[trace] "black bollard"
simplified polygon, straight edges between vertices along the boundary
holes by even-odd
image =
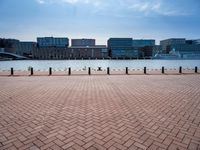
[[[111,68],[107,67],[107,74],[110,75],[110,69]]]
[[[14,70],[15,69],[11,68],[11,75],[14,75]]]
[[[146,74],[146,67],[144,67],[144,74]]]
[[[49,76],[52,75],[52,68],[50,66],[49,71]]]
[[[198,73],[198,67],[196,65],[195,69],[195,73]]]
[[[163,66],[162,69],[162,74],[166,73],[163,71],[165,71]]]
[[[91,68],[89,66],[88,71],[88,75],[91,75]]]
[[[71,67],[69,67],[68,71],[68,75],[71,75]]]
[[[180,65],[179,69],[179,73],[182,74],[182,67]]]
[[[126,67],[126,73],[128,76],[128,67]]]
[[[31,74],[29,75],[33,75],[33,68],[32,67],[30,68]]]

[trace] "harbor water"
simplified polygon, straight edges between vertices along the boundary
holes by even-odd
[[[31,67],[32,67],[36,70],[48,70],[49,66],[56,70],[65,70],[70,67],[75,70],[78,69],[83,69],[83,70],[89,67],[93,68],[91,69],[96,69],[100,67],[103,69],[109,67],[112,69],[123,69],[127,67],[131,69],[141,69],[145,67],[146,67],[150,69],[159,69],[164,66],[166,69],[177,68],[181,66],[184,68],[188,68],[193,69],[196,65],[199,69],[200,65],[200,60],[17,60],[13,61],[0,61],[0,70],[10,70],[12,67],[17,70],[26,70]]]

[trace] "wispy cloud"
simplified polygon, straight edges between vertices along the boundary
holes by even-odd
[[[23,39],[31,37],[35,40],[35,36],[50,35],[66,36],[73,37],[88,36],[98,38],[104,38],[106,42],[105,37],[115,37],[123,36],[121,37],[156,38],[160,39],[166,37],[164,36],[171,37],[176,36],[192,38],[199,38],[200,32],[199,28],[200,24],[200,0],[19,0],[0,0],[0,13],[1,23],[0,21],[1,36],[13,37],[13,35]]]
[[[87,4],[92,4],[98,6],[96,5],[100,4],[101,1],[99,0],[35,0],[40,4],[49,3],[47,4],[52,3],[50,4],[55,3],[64,3],[74,5],[82,3]]]
[[[40,4],[44,4],[46,2],[43,0],[38,0],[36,1]]]
[[[109,12],[109,11],[117,13],[119,10],[118,15],[124,12],[125,11],[140,13],[142,15],[149,16],[155,14],[167,16],[181,16],[190,15],[192,11],[188,10],[183,10],[180,6],[175,3],[173,3],[177,5],[173,6],[174,5],[168,5],[171,3],[164,0],[36,0],[39,4],[59,3],[72,5],[79,6],[82,4],[95,6],[94,7],[95,11],[92,12],[98,13],[98,11],[102,11]]]
[[[167,1],[161,0],[148,0],[150,1],[142,0],[133,0],[127,7],[129,8],[127,9],[132,9],[133,11],[142,13],[146,15],[146,16],[149,15],[155,14],[167,16],[180,16],[192,14],[189,12],[184,12],[178,7],[172,7],[165,2]]]

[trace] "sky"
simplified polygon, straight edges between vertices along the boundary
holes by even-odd
[[[189,39],[200,39],[200,0],[0,0],[0,38],[15,38],[24,41],[36,41],[36,37],[43,37],[47,36],[75,38],[95,38],[97,44],[106,44],[108,39],[111,37],[131,37],[135,39],[156,39],[156,43],[158,44],[160,40],[168,38],[176,38],[183,37]]]

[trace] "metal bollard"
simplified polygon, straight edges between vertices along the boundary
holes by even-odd
[[[110,69],[111,68],[107,67],[107,74],[110,75]]]
[[[30,75],[33,75],[33,68],[31,66],[30,71],[31,71]]]
[[[196,65],[195,69],[195,73],[198,73],[198,67]]]
[[[146,74],[146,67],[144,67],[144,74]]]
[[[11,74],[9,75],[14,75],[14,70],[15,69],[11,68]]]
[[[164,67],[162,67],[162,74],[166,73],[165,72]]]
[[[68,71],[68,75],[71,75],[71,67],[69,67]]]
[[[126,67],[126,73],[128,76],[128,67]]]
[[[182,74],[182,67],[180,65],[179,69],[179,73]]]
[[[52,75],[52,68],[50,66],[49,71],[49,76]]]
[[[91,75],[91,68],[89,66],[88,71],[88,75]]]

